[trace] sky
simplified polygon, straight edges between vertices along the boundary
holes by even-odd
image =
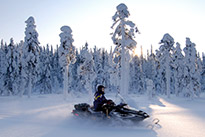
[[[78,48],[82,47],[87,42],[90,48],[96,47],[110,50],[111,46],[114,48],[115,46],[112,42],[110,33],[114,31],[111,27],[113,23],[112,18],[116,11],[116,6],[122,3],[126,4],[130,13],[130,17],[128,19],[134,22],[142,34],[136,34],[137,48],[137,54],[140,54],[140,47],[142,47],[145,55],[147,50],[150,50],[152,45],[154,50],[159,48],[159,42],[165,33],[169,33],[174,38],[175,42],[179,42],[181,45],[181,49],[185,47],[186,36],[190,38],[192,42],[196,44],[196,48],[199,53],[205,52],[205,42],[204,38],[205,26],[205,0],[56,0],[0,0],[0,38],[9,44],[10,38],[14,39],[15,43],[18,43],[22,40],[24,40],[25,34],[24,34],[26,25],[25,22],[31,15],[35,18],[36,25],[36,29],[39,35],[40,46],[53,45],[54,49],[58,43],[60,46],[60,39],[59,34],[61,33],[60,28],[65,25],[70,26],[73,31],[74,46]]]

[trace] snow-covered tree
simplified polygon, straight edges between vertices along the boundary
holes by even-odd
[[[146,68],[145,64],[146,66],[146,61],[143,56],[143,49],[141,45],[141,49],[140,62],[140,67],[141,77],[140,75],[141,79],[140,82],[141,80],[141,90],[143,91],[147,90],[145,89],[146,85],[146,80],[145,82],[146,77],[145,72],[145,66]]]
[[[70,84],[69,90],[74,90],[72,91],[80,92],[84,90],[83,87],[82,83],[81,82],[81,77],[82,76],[78,75],[78,68],[79,68],[81,63],[82,63],[81,57],[79,52],[77,48],[76,50],[76,58],[75,56],[76,60],[75,63],[71,64],[70,67],[69,73],[70,73],[72,74],[68,76],[71,76],[68,78],[72,77],[72,80],[69,80],[69,84]]]
[[[108,52],[104,49],[102,51],[102,66],[103,72],[104,78],[103,76],[104,80],[103,84],[107,87],[111,86],[110,85],[110,71],[109,71],[111,67],[109,63],[109,56]]]
[[[96,75],[96,79],[94,81],[93,86],[94,84],[93,90],[96,90],[95,86],[99,85],[97,84],[102,84],[107,87],[108,90],[110,90],[112,89],[109,89],[110,85],[110,68],[109,55],[105,49],[98,49],[95,47],[94,47],[92,55],[93,55],[94,71]]]
[[[108,61],[110,67],[109,67],[108,71],[110,75],[110,91],[119,91],[119,83],[120,85],[119,80],[120,80],[119,77],[120,73],[118,68],[119,63],[115,63],[113,60],[113,55],[112,48],[111,48],[109,56]]]
[[[94,81],[94,85],[93,89],[96,90],[95,86],[99,84],[104,84],[104,75],[103,62],[102,64],[103,60],[102,57],[102,53],[101,49],[99,49],[95,46],[93,50],[92,57],[93,55],[93,63],[94,67],[93,65],[93,70],[96,75],[96,77]]]
[[[146,78],[148,78],[152,80],[154,80],[154,77],[156,73],[156,66],[155,68],[156,63],[155,56],[153,52],[152,45],[151,47],[151,51],[149,55],[149,52],[146,53],[148,53],[147,57],[147,61],[145,63],[144,71]]]
[[[14,43],[12,37],[10,40],[10,43],[6,49],[5,53],[7,54],[5,54],[6,58],[6,62],[8,62],[4,65],[6,65],[6,72],[4,82],[5,92],[6,92],[8,93],[5,95],[9,95],[13,94],[13,90],[14,74],[14,65],[13,67],[14,58],[13,54],[14,50],[15,46],[14,48]]]
[[[160,66],[160,62],[159,60],[161,55],[160,54],[159,50],[156,50],[156,61],[154,67],[155,71],[156,69],[154,76],[153,81],[155,85],[155,91],[160,94],[164,94],[165,86],[166,84],[164,80],[165,74],[163,71],[165,70]]]
[[[151,44],[151,49],[150,54],[148,50],[147,52],[147,58],[144,62],[144,67],[143,67],[145,78],[145,82],[146,80],[147,79],[152,80],[154,87],[152,93],[155,94],[156,94],[156,89],[159,93],[161,85],[159,84],[161,84],[160,81],[161,78],[159,78],[159,72],[156,70],[159,70],[159,63],[156,59],[156,55],[153,52],[153,48]],[[146,89],[148,88],[146,83],[145,88]],[[148,89],[147,91],[149,91]]]
[[[54,53],[52,59],[53,57],[51,65],[52,67],[51,75],[52,77],[52,83],[55,83],[53,84],[52,85],[52,89],[54,89],[55,93],[58,92],[59,88],[62,87],[63,79],[63,77],[60,64],[59,59],[58,48],[59,50],[58,46],[57,44],[56,49],[56,51]]]
[[[173,60],[173,65],[172,65],[174,68],[174,73],[175,91],[176,96],[180,95],[179,94],[182,90],[183,85],[182,85],[183,83],[182,82],[184,74],[183,76],[184,71],[183,73],[184,69],[183,71],[184,67],[183,62],[184,56],[183,56],[181,48],[179,43],[177,41],[176,45],[176,49],[174,51],[173,56],[172,54]]]
[[[131,80],[130,84],[130,88],[129,90],[134,93],[137,93],[142,94],[144,92],[143,89],[143,83],[144,85],[142,77],[143,72],[142,74],[141,63],[140,58],[138,56],[134,56],[132,59],[131,63],[130,64],[130,80]]]
[[[3,40],[1,40],[0,54],[0,95],[2,95],[3,89],[2,91],[3,87],[3,71],[2,70],[3,60],[2,56],[3,58],[3,53],[4,53],[2,49],[3,49],[4,43],[3,45]]]
[[[52,93],[52,88],[51,71],[51,67],[50,54],[48,45],[47,44],[47,49],[43,48],[43,51],[41,48],[41,50],[38,63],[38,74],[35,86],[39,93],[40,92],[41,94],[46,93]]]
[[[157,58],[159,62],[159,74],[161,77],[162,82],[161,80],[162,87],[161,85],[162,90],[165,90],[168,97],[170,97],[171,89],[170,84],[171,86],[171,62],[172,64],[171,52],[173,52],[174,39],[167,33],[168,34],[165,34],[160,42],[160,44],[163,44],[160,47],[158,52],[157,53]]]
[[[13,55],[14,58],[13,63],[14,70],[13,74],[14,74],[13,91],[14,96],[15,95],[19,94],[22,88],[21,84],[22,85],[21,73],[22,69],[20,68],[22,68],[21,61],[22,49],[23,45],[23,41],[22,41],[15,47]]]
[[[90,97],[90,101],[92,101],[92,84],[95,78],[96,78],[96,74],[94,72],[94,66],[93,57],[91,53],[89,53],[88,49],[88,45],[87,42],[81,51],[81,58],[82,62],[79,67],[77,71],[78,71],[78,74],[81,78],[81,82],[83,86],[84,84],[84,89],[85,89],[88,94],[89,92]]]
[[[3,41],[2,39],[1,43],[0,56],[0,91],[1,95],[8,95],[8,92],[5,88],[5,82],[8,65],[8,62],[6,58],[7,46],[6,42],[4,45]]]
[[[155,95],[155,91],[154,86],[155,88],[153,81],[152,80],[147,78],[145,81],[146,81],[146,87],[148,95],[149,100],[150,99],[154,97]]]
[[[22,65],[22,73],[23,83],[26,85],[22,87],[27,87],[27,91],[28,97],[30,97],[36,74],[37,74],[37,69],[36,71],[37,66],[39,51],[39,44],[40,44],[38,40],[38,34],[36,30],[36,28],[35,21],[33,17],[30,17],[25,21],[26,25],[25,34],[22,59],[21,61]],[[22,88],[21,96],[23,95],[24,91]]]
[[[201,82],[202,78],[201,80],[202,76],[202,61],[200,56],[199,53],[198,53],[196,61],[196,76],[195,76],[197,80],[198,84],[197,83],[198,89],[197,95],[199,96],[201,92],[201,85],[202,87]]]
[[[201,82],[202,88],[201,86],[202,92],[205,92],[205,55],[203,52],[202,57],[202,67],[201,78]]]
[[[72,35],[72,31],[70,27],[68,26],[62,26],[61,29],[62,32],[61,32],[59,36],[60,36],[60,40],[61,44],[59,48],[58,55],[59,53],[59,59],[61,68],[62,68],[63,76],[64,80],[63,78],[63,83],[64,97],[67,98],[68,90],[68,78],[69,66],[70,64],[75,62],[75,47],[73,45],[74,39],[73,41]]]
[[[197,59],[197,55],[195,47],[195,44],[190,41],[190,38],[186,38],[186,46],[183,50],[185,54],[184,63],[184,71],[183,88],[183,95],[187,97],[193,98],[195,96],[199,96],[200,88],[200,79],[196,76],[198,76],[197,69],[198,69],[196,63]]]
[[[136,42],[134,39],[135,35],[135,32],[138,32],[138,30],[134,23],[131,21],[127,20],[130,14],[126,5],[122,3],[116,7],[117,10],[115,14],[112,18],[114,22],[111,28],[112,28],[115,26],[116,26],[115,30],[112,36],[112,38],[113,42],[116,46],[113,52],[117,54],[115,55],[120,57],[121,69],[121,73],[120,87],[120,91],[122,94],[126,94],[128,89],[126,89],[127,85],[128,85],[128,81],[126,81],[128,74],[129,70],[126,70],[126,64],[124,64],[128,61],[125,56],[127,51],[129,50],[133,50],[136,46],[137,43]]]

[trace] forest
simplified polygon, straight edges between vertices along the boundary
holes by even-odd
[[[202,52],[202,58],[196,49],[196,45],[188,38],[186,38],[186,44],[182,50],[179,43],[174,41],[174,38],[167,33],[162,36],[158,49],[153,51],[152,47],[147,51],[147,55],[142,54],[138,55],[133,54],[133,51],[136,47],[137,43],[132,36],[139,31],[138,30],[134,23],[126,19],[129,15],[126,5],[118,5],[116,14],[113,17],[112,29],[118,24],[113,34],[112,38],[115,48],[109,50],[95,46],[94,48],[89,48],[89,44],[85,43],[81,48],[77,48],[72,44],[74,40],[72,36],[72,29],[68,26],[61,26],[60,43],[61,44],[54,47],[51,45],[40,45],[36,28],[34,17],[29,17],[26,21],[25,36],[24,40],[19,43],[15,43],[12,37],[9,44],[8,44],[1,40],[0,55],[0,96],[17,96],[37,94],[41,94],[64,93],[65,94],[78,92],[91,94],[96,90],[95,88],[98,83],[105,85],[108,92],[114,92],[119,91],[123,82],[126,90],[127,88],[126,94],[130,93],[139,94],[148,94],[150,97],[159,94],[170,96],[171,94],[184,97],[199,97],[201,92],[205,92],[205,54]],[[122,46],[123,41],[126,46]]]

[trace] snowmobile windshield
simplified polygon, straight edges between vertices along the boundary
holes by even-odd
[[[115,97],[115,104],[127,104],[124,99],[120,94],[121,93],[117,93]]]
[[[124,109],[125,108],[136,110],[136,104],[133,104],[129,102],[131,101],[126,102],[128,101],[124,101],[126,100],[119,94],[121,93],[117,93],[115,97],[115,103],[118,105],[123,105]],[[131,106],[129,105],[131,104]]]

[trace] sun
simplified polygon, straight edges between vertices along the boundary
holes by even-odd
[[[138,56],[139,54],[139,52],[137,48],[136,47],[133,51],[133,56]]]

